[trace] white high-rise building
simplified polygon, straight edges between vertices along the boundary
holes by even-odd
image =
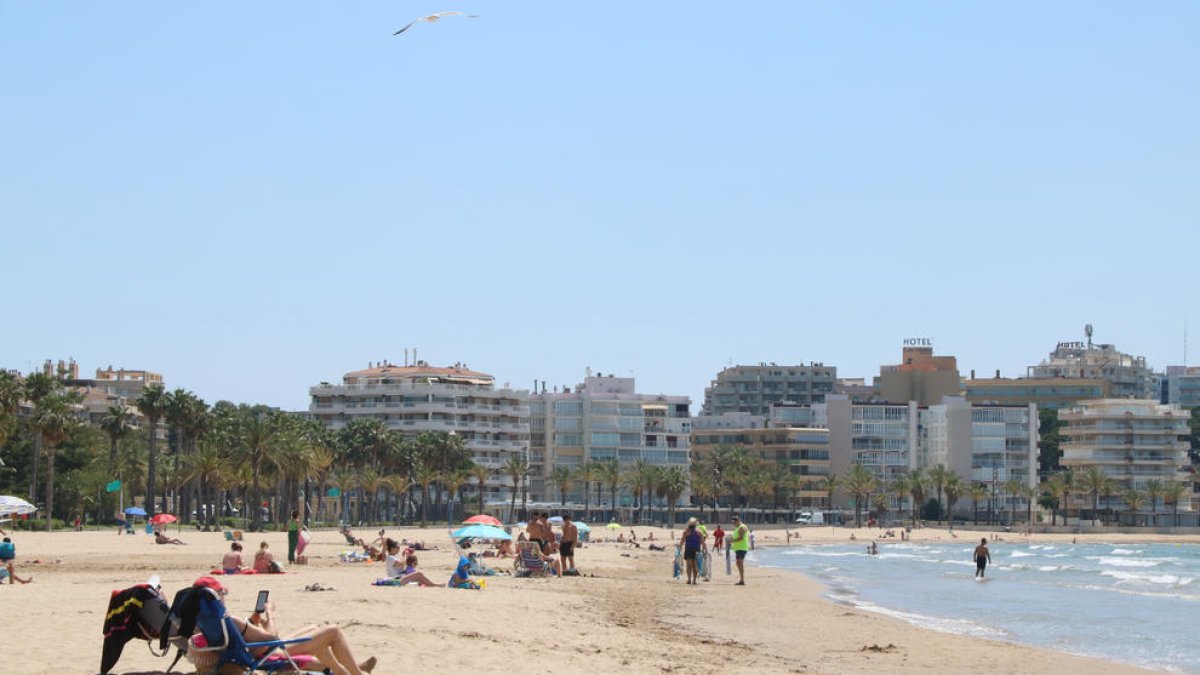
[[[532,493],[536,500],[559,501],[558,489],[548,480],[556,466],[574,470],[584,462],[616,460],[624,470],[639,459],[657,465],[689,467],[691,421],[689,396],[636,394],[634,378],[603,376],[587,376],[582,384],[560,391],[534,393],[530,398],[532,438],[531,445]],[[584,488],[577,479],[567,493],[569,500],[581,504]]]
[[[345,374],[341,385],[324,382],[310,388],[311,401],[309,412],[316,419],[333,429],[340,429],[354,419],[375,418],[407,437],[430,431],[452,432],[464,438],[473,461],[495,471],[487,483],[489,496],[498,500],[510,493],[511,480],[500,471],[507,457],[514,453],[527,457],[529,452],[530,422],[529,394],[527,390],[495,389],[493,375],[470,370],[464,363],[448,367],[435,367],[418,360],[414,366],[398,366],[385,362]]]
[[[1124,510],[1121,493],[1131,488],[1144,490],[1148,481],[1157,480],[1166,483],[1184,482],[1191,486],[1192,476],[1182,470],[1188,466],[1189,412],[1177,406],[1145,400],[1106,399],[1082,402],[1079,406],[1059,411],[1060,419],[1066,423],[1060,432],[1063,453],[1061,464],[1079,474],[1091,467],[1098,467],[1103,474],[1114,481],[1117,489],[1110,494],[1099,498],[1101,509]],[[1180,501],[1179,510],[1191,510],[1191,490],[1186,499]],[[1089,509],[1092,505],[1090,495],[1081,505]]]

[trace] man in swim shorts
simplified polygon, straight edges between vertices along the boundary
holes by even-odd
[[[987,538],[981,538],[981,544],[976,547],[974,551],[974,555],[977,568],[975,574],[976,578],[984,578],[986,565],[991,562],[990,553],[987,546]]]
[[[563,514],[562,537],[560,544],[560,576],[567,575],[578,575],[575,566],[573,552],[578,539],[578,531],[577,526],[573,523],[570,514]]]

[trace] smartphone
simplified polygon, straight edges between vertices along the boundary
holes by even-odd
[[[260,614],[264,613],[267,606],[269,591],[267,590],[260,590],[258,594],[254,612]]]

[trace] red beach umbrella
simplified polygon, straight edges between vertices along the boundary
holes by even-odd
[[[152,524],[157,525],[161,525],[175,522],[178,519],[174,515],[163,513],[159,513],[152,517],[149,521]]]
[[[485,514],[479,514],[471,517],[463,521],[463,524],[476,524],[489,525],[497,527],[503,527],[503,523],[495,517]]]

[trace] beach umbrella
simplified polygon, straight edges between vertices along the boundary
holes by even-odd
[[[579,532],[582,533],[590,532],[591,528],[585,523],[581,521],[575,521],[575,524]]]
[[[620,529],[621,526],[617,523],[613,522],[608,524],[607,523],[606,527],[611,530],[615,530]]]
[[[147,512],[141,507],[132,506],[124,509],[124,513],[131,516],[141,516],[143,517],[147,515]]]
[[[548,519],[548,522],[553,525],[562,525],[564,521],[561,516],[555,516]]]
[[[37,508],[25,500],[14,496],[0,496],[0,515],[27,515],[35,512]]]
[[[509,534],[502,529],[493,526],[476,524],[472,524],[461,528],[451,533],[452,537],[457,540],[465,538],[510,540],[513,538]]]
[[[160,513],[149,519],[149,522],[155,525],[159,525],[171,523],[177,520],[176,516],[164,513]],[[145,515],[143,511],[143,515]]]
[[[475,524],[488,525],[496,527],[502,527],[503,523],[498,519],[490,515],[484,514],[480,514],[471,517],[463,521],[463,524]]]

